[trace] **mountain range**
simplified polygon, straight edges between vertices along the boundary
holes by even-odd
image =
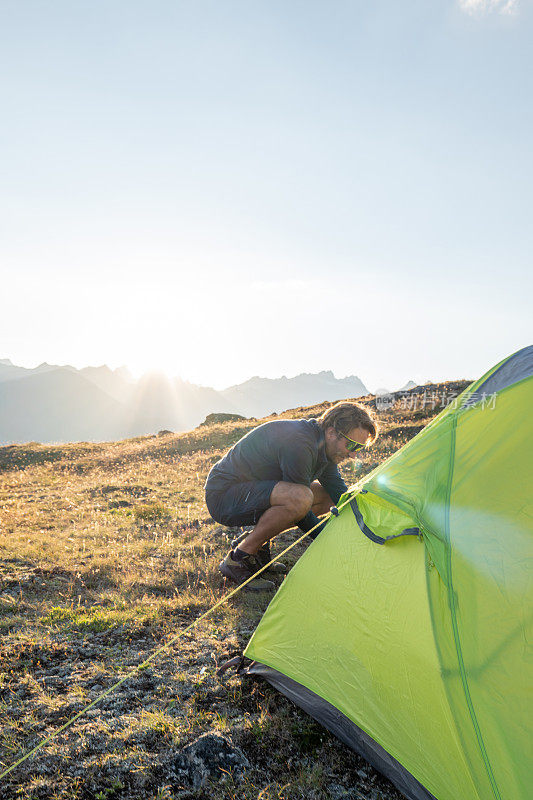
[[[154,433],[162,429],[177,431],[189,430],[200,424],[208,414],[216,412],[234,413],[247,417],[261,417],[295,407],[367,395],[368,391],[357,375],[337,379],[331,371],[270,379],[257,376],[221,391],[154,373],[135,381],[126,368],[111,369],[105,366],[77,369],[71,366],[58,366],[45,363],[31,369],[15,365],[8,359],[0,359],[0,445],[32,441],[40,442],[107,441]]]

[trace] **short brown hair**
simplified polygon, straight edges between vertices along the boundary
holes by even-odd
[[[324,412],[318,419],[318,421],[324,430],[328,427],[332,427],[339,433],[347,434],[352,429],[356,427],[360,427],[368,431],[371,435],[373,441],[378,437],[378,427],[376,422],[362,406],[352,402],[339,402]]]

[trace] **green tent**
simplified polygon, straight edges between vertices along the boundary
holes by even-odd
[[[533,792],[530,735],[533,712],[531,700],[532,631],[531,570],[533,547],[532,457],[533,345],[502,361],[468,389],[410,442],[338,501],[341,508],[291,571],[267,609],[244,654],[254,662],[246,671],[262,676],[390,778],[408,799],[467,800],[529,800]]]

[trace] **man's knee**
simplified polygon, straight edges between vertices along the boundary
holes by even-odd
[[[285,507],[289,513],[292,520],[296,522],[305,516],[311,508],[313,501],[313,493],[311,489],[303,485],[283,482],[277,484],[273,491],[271,501],[273,505],[281,505]]]
[[[313,493],[308,487],[302,486],[298,486],[298,491],[292,496],[291,513],[292,519],[296,522],[303,518],[311,509],[313,501]]]

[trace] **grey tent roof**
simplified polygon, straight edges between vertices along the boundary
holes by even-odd
[[[533,375],[533,344],[522,349],[511,356],[482,383],[475,391],[475,396],[488,395],[492,395],[523,379]],[[463,407],[472,403],[472,398],[467,395],[463,403]]]

